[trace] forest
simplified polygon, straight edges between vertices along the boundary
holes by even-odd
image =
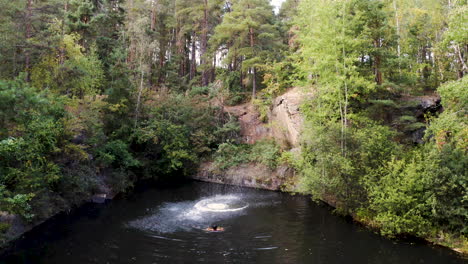
[[[278,10],[267,0],[0,0],[0,211],[20,216],[27,222],[40,222],[59,211],[76,205],[107,187],[117,193],[130,190],[135,183],[145,180],[177,181],[194,172],[202,160],[213,159],[223,169],[245,161],[265,162],[270,168],[284,163],[299,172],[301,191],[317,200],[332,200],[338,213],[348,215],[389,237],[417,236],[468,252],[468,76],[468,6],[466,0],[286,0]],[[239,123],[223,107],[252,102],[260,113],[267,111],[273,99],[292,87],[301,87],[314,94],[313,99],[305,101],[300,109],[306,121],[301,136],[301,153],[294,153],[271,142],[263,142],[250,146],[239,142]],[[441,108],[416,114],[413,97],[440,96]],[[0,238],[9,229],[9,224],[0,223]],[[414,140],[415,133],[421,133],[420,139]]]

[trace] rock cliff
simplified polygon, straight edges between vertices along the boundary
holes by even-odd
[[[244,143],[253,144],[259,140],[264,139],[273,139],[285,149],[293,149],[298,150],[301,130],[303,122],[303,118],[300,113],[300,106],[305,98],[310,98],[312,94],[303,92],[300,88],[292,88],[282,95],[277,97],[273,102],[268,113],[268,122],[265,123],[260,120],[260,114],[256,111],[255,106],[250,103],[236,106],[225,107],[225,111],[237,117],[239,121],[241,129],[241,139]],[[295,170],[283,166],[276,169],[272,170],[263,165],[250,163],[231,168],[224,171],[219,171],[213,166],[212,162],[206,162],[201,165],[199,169],[192,177],[197,180],[242,186],[259,188],[273,190],[278,190],[295,191],[296,175]]]

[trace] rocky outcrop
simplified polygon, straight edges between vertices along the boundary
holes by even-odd
[[[249,144],[253,144],[259,140],[267,138],[273,139],[285,149],[291,149],[296,152],[299,148],[299,140],[303,122],[303,118],[300,113],[300,106],[304,99],[311,97],[311,94],[306,94],[298,88],[292,88],[285,93],[274,100],[272,105],[268,114],[268,122],[265,123],[260,120],[260,114],[256,111],[255,106],[250,103],[229,107],[225,107],[225,111],[237,117],[239,121],[241,129],[240,134],[243,142]],[[203,181],[272,190],[297,191],[297,180],[295,171],[291,168],[284,166],[279,167],[273,170],[261,164],[247,163],[222,171],[217,170],[212,162],[205,162],[199,168],[192,178]]]
[[[0,211],[0,253],[8,249],[9,242],[12,242],[20,237],[25,233],[31,230],[35,227],[43,223],[54,216],[62,212],[70,211],[73,207],[81,205],[88,202],[97,203],[103,203],[114,198],[118,193],[118,191],[114,190],[110,185],[106,183],[107,178],[111,172],[110,170],[106,170],[97,176],[97,192],[93,194],[89,193],[81,197],[77,197],[75,201],[65,202],[62,197],[54,196],[50,197],[48,203],[47,210],[43,210],[43,215],[34,219],[33,221],[27,221],[19,215],[13,214],[6,212]],[[55,203],[51,201],[57,201]]]
[[[414,113],[417,118],[424,118],[424,115],[428,113],[434,113],[442,111],[441,99],[438,94],[428,94],[430,95],[416,96],[406,96],[402,98],[402,101],[413,102],[415,104],[409,104],[405,109]]]
[[[230,168],[225,171],[220,171],[216,169],[212,162],[206,162],[201,165],[199,172],[192,176],[192,178],[197,180],[216,183],[233,185],[246,187],[250,187],[270,190],[293,191],[297,188],[295,185],[297,181],[296,177],[296,173],[293,169],[283,166],[277,168],[273,170],[261,164],[249,163]]]
[[[303,118],[300,112],[300,106],[305,98],[312,96],[301,91],[297,88],[292,88],[284,94],[276,98],[269,114],[269,127],[271,128],[270,132],[272,137],[284,145],[288,145],[292,147],[298,147],[299,143],[299,138],[303,123]]]
[[[236,117],[239,122],[240,128],[241,142],[249,144],[253,144],[259,140],[270,136],[270,129],[267,124],[263,123],[260,119],[260,114],[255,110],[255,106],[250,103],[235,106],[225,107],[224,110],[228,113]]]
[[[402,98],[402,102],[407,102],[401,110],[409,113],[416,118],[418,122],[423,124],[427,122],[427,115],[433,115],[442,112],[443,108],[441,104],[441,97],[437,94],[427,94],[429,95],[415,96],[406,96]],[[423,144],[424,142],[423,137],[424,139],[426,128],[425,126],[409,131],[405,131],[409,138],[412,143],[417,144]]]
[[[291,88],[282,95],[276,98],[273,102],[268,113],[268,122],[265,123],[260,120],[260,114],[250,102],[242,105],[227,107],[224,108],[226,112],[237,117],[239,121],[241,129],[240,133],[242,141],[248,144],[252,144],[264,138],[271,138],[275,140],[283,146],[287,148],[296,148],[299,144],[299,137],[303,122],[303,119],[300,113],[300,106],[304,99],[312,97],[310,93],[306,93],[299,88]]]

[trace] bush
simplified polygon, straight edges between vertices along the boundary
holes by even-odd
[[[429,220],[431,208],[430,204],[431,194],[431,184],[429,181],[431,176],[427,175],[421,155],[417,155],[407,160],[394,160],[387,164],[383,170],[381,179],[373,185],[368,187],[370,202],[370,208],[376,212],[375,219],[382,228],[382,233],[386,235],[392,236],[400,234],[406,234],[422,236],[427,235],[431,231],[433,226]]]
[[[0,222],[0,233],[3,234],[5,234],[10,228],[11,226],[12,225],[6,222]]]
[[[176,172],[189,173],[196,162],[201,157],[211,154],[218,144],[234,136],[237,132],[239,128],[235,120],[224,120],[224,114],[219,112],[219,108],[215,108],[209,107],[193,98],[188,97],[181,95],[170,95],[153,105],[147,108],[146,116],[142,117],[141,125],[135,131],[132,144],[132,149],[138,150],[138,158],[142,163],[143,173],[149,177],[158,174],[170,174]]]
[[[238,145],[228,142],[227,143],[223,143],[219,145],[218,149],[214,155],[214,164],[217,169],[223,170],[240,165],[241,164],[250,162],[249,145],[243,144]]]
[[[209,95],[210,90],[208,86],[193,86],[188,94],[192,97],[200,95]]]
[[[109,166],[112,165],[125,168],[134,167],[138,166],[139,164],[138,160],[135,159],[129,151],[129,147],[126,143],[121,140],[115,140],[106,143],[97,153],[98,153],[97,159],[105,166]]]
[[[263,140],[258,142],[257,142],[251,147],[250,154],[250,161],[258,162],[272,169],[276,168],[279,162],[279,158],[281,157],[281,151],[278,145],[274,141],[270,140]]]
[[[25,220],[30,221],[32,220],[34,216],[30,203],[31,199],[36,195],[32,194],[13,194],[6,190],[5,186],[0,185],[0,204],[1,210],[5,211],[9,213],[18,215],[24,218]]]
[[[226,104],[230,106],[238,105],[245,101],[247,97],[246,96],[244,93],[230,93],[226,101]]]
[[[214,164],[216,168],[223,170],[240,165],[244,163],[254,162],[262,164],[272,169],[275,169],[279,163],[279,160],[281,156],[281,151],[278,145],[273,140],[263,140],[252,145],[244,144],[236,144],[229,142],[221,144],[214,155]]]
[[[242,92],[242,88],[241,84],[240,73],[237,71],[230,71],[226,69],[217,69],[217,77],[223,82],[223,86],[228,89],[229,92],[232,93]]]

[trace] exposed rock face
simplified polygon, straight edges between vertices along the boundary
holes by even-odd
[[[262,139],[269,138],[273,139],[285,148],[290,149],[298,149],[300,135],[303,123],[303,119],[300,113],[299,108],[304,99],[311,97],[311,94],[306,94],[298,88],[293,88],[275,99],[268,115],[268,123],[264,123],[260,120],[260,116],[251,103],[229,107],[225,107],[226,112],[238,117],[241,129],[242,142],[252,144]],[[200,167],[197,173],[191,177],[195,179],[203,181],[273,190],[295,191],[298,187],[294,185],[297,183],[296,174],[294,170],[285,166],[272,170],[261,164],[256,164],[250,163],[231,168],[225,171],[219,171],[214,167],[212,162],[205,162]]]
[[[261,139],[269,137],[270,130],[268,126],[259,119],[259,114],[251,103],[246,103],[238,106],[224,107],[225,111],[237,117],[240,125],[241,130],[240,133],[242,138],[241,139],[244,143],[253,144],[257,141]]]
[[[231,168],[221,172],[217,171],[212,162],[207,162],[202,164],[197,174],[193,175],[193,179],[209,182],[234,185],[238,186],[251,187],[272,190],[293,191],[296,187],[295,185],[294,187],[296,174],[293,169],[283,166],[273,170],[261,164],[250,163]]]
[[[434,113],[435,113],[442,110],[441,99],[439,95],[435,94],[430,94],[432,95],[416,96],[412,96],[403,98],[403,100],[408,101],[413,101],[419,103],[412,109],[408,109],[414,112],[416,117],[424,117],[424,114],[429,113],[427,112]]]
[[[416,96],[407,96],[402,98],[403,101],[414,102],[414,104],[409,104],[404,110],[410,111],[418,120],[418,122],[425,123],[427,114],[434,114],[443,111],[443,108],[441,104],[441,97],[437,94],[428,94],[430,95]],[[423,144],[424,142],[423,138],[424,138],[426,128],[424,127],[410,132],[411,141],[415,144]]]
[[[419,96],[414,99],[418,100],[420,103],[420,105],[424,111],[428,111],[432,109],[436,109],[440,108],[441,99],[439,95],[436,94],[434,95]]]
[[[271,136],[282,143],[296,148],[299,144],[299,139],[300,133],[303,123],[303,118],[300,113],[300,106],[304,98],[311,95],[306,95],[297,88],[293,88],[284,94],[276,98],[272,109],[269,115],[269,121],[271,129]]]
[[[287,147],[293,148],[298,146],[300,133],[303,123],[303,119],[300,113],[299,108],[302,102],[306,98],[311,97],[311,94],[306,94],[298,88],[292,88],[282,95],[276,98],[268,114],[268,123],[263,123],[260,119],[260,114],[256,111],[254,106],[250,103],[243,104],[237,106],[225,107],[226,112],[230,113],[238,118],[241,128],[241,135],[244,143],[252,144],[264,138],[272,138],[282,145]]]

